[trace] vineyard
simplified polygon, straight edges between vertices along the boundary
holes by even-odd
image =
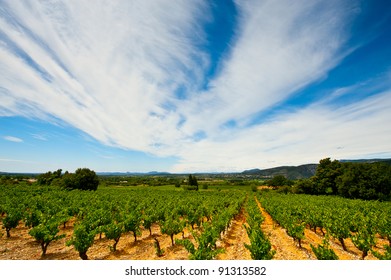
[[[239,187],[187,191],[170,186],[166,188],[152,187],[100,187],[97,191],[65,190],[51,186],[25,185],[2,185],[0,189],[0,259],[206,259],[391,259],[391,204],[387,202],[352,200],[337,197],[290,194],[282,194],[269,190],[253,191]]]

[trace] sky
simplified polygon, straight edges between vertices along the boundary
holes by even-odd
[[[176,173],[217,172],[239,172],[248,169],[314,163],[325,157],[336,159],[391,158],[391,12],[389,0],[297,0],[217,0],[213,1],[163,0],[124,0],[108,1],[70,0],[26,1],[0,0],[0,172],[43,172],[60,169],[72,172],[80,167],[87,167],[98,172],[137,172],[164,171]]]

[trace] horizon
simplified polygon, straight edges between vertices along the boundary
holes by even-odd
[[[257,168],[264,169],[281,166],[297,166],[329,157],[335,159],[391,158],[391,14],[386,0],[370,1],[287,1],[193,1],[122,1],[91,5],[90,1],[25,2],[21,1],[1,1],[0,6],[0,160],[0,171],[11,173],[42,173],[60,168],[71,172],[84,165],[98,172],[147,173],[154,169],[175,174],[198,173],[234,173]]]
[[[220,172],[216,171],[206,172],[201,171],[197,172],[182,172],[184,173],[174,172],[160,171],[152,170],[144,172],[130,171],[97,171],[96,173],[97,175],[114,174],[147,175],[178,175],[201,174],[240,174],[249,171],[257,170],[264,171],[271,169],[287,167],[298,167],[308,165],[318,165],[320,162],[314,163],[307,163],[296,165],[284,165],[274,166],[266,168],[256,168],[248,169],[240,171],[230,171]],[[367,159],[330,159],[333,160],[337,160],[341,162],[349,162],[374,161],[378,162],[387,161],[391,160],[391,158],[369,158]],[[42,172],[5,172],[0,169],[0,175],[5,174],[34,174],[32,175],[42,174],[48,172],[53,172],[57,170],[49,170]],[[62,174],[66,172],[74,173],[77,170],[64,170],[60,168],[62,170]],[[77,167],[80,168],[89,168],[87,167]]]

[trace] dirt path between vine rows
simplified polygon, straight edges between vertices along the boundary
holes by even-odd
[[[275,260],[303,260],[314,259],[314,258],[308,249],[300,249],[293,239],[287,235],[286,231],[281,227],[275,224],[272,218],[263,208],[257,198],[256,201],[261,212],[265,219],[261,227],[262,231],[267,235],[272,245],[272,247],[276,252],[273,258]]]
[[[113,241],[103,237],[96,236],[93,246],[89,248],[87,254],[90,260],[118,260],[122,259],[145,260],[184,260],[188,259],[188,253],[184,247],[180,245],[176,245],[172,246],[170,236],[160,234],[160,227],[156,224],[152,226],[152,235],[150,235],[149,230],[143,229],[141,234],[135,243],[133,234],[126,234],[122,235],[117,246],[116,252],[112,252],[109,248],[113,245]],[[60,234],[65,234],[66,238],[51,242],[48,247],[47,254],[42,258],[40,245],[28,234],[29,229],[21,223],[18,227],[11,230],[11,237],[7,238],[1,231],[0,238],[0,260],[37,260],[41,259],[46,260],[75,260],[80,259],[78,254],[72,246],[66,246],[65,242],[70,239],[73,232],[73,224],[69,223],[65,229],[61,227]],[[154,238],[157,238],[164,253],[161,257],[157,256],[154,245],[155,241]],[[193,238],[189,232],[185,230],[185,238],[192,239]],[[174,237],[182,240],[182,232]]]
[[[361,260],[362,253],[353,243],[350,238],[344,239],[344,241],[347,251],[344,250],[340,241],[334,238],[330,238],[329,243],[331,248],[336,254],[340,260]],[[312,230],[306,228],[304,231],[305,235],[304,246],[311,250],[309,243],[315,246],[318,244],[322,244],[324,237],[323,233],[318,229],[317,229],[316,233]],[[384,253],[383,246],[388,242],[381,238],[378,238],[376,247],[375,248],[378,252]],[[378,260],[371,252],[368,252],[368,256],[365,257],[365,260]]]
[[[114,252],[109,249],[113,245],[113,241],[106,239],[103,234],[102,239],[97,235],[93,245],[87,252],[88,258],[92,260],[188,260],[189,254],[186,249],[181,245],[172,245],[170,237],[160,232],[160,228],[158,224],[154,224],[151,229],[153,234],[151,235],[148,229],[143,229],[141,234],[135,243],[133,235],[129,233],[122,235],[117,245],[117,250]],[[7,238],[2,230],[0,232],[0,260],[76,260],[80,259],[78,254],[72,246],[66,246],[65,242],[70,239],[73,232],[73,223],[71,220],[65,228],[60,227],[60,234],[65,234],[66,238],[50,243],[46,255],[42,257],[40,245],[28,233],[29,229],[21,222],[17,228],[11,230],[11,237]],[[219,254],[216,258],[222,260],[246,260],[251,259],[249,251],[244,247],[244,243],[250,244],[247,234],[243,225],[246,220],[243,208],[241,213],[234,218],[228,230],[217,243],[218,248],[224,249],[224,252]],[[161,257],[157,256],[155,246],[155,237],[159,242],[159,244],[164,253]],[[189,230],[185,229],[184,234],[184,238],[191,240],[194,244],[194,238]],[[182,233],[174,235],[174,239],[183,239]]]
[[[112,252],[109,247],[113,245],[113,241],[106,238],[97,236],[93,245],[87,252],[89,259],[98,260],[187,260],[189,255],[185,248],[181,245],[172,245],[170,237],[161,233],[159,225],[153,224],[151,236],[148,229],[143,229],[141,234],[135,243],[133,236],[129,233],[122,236],[117,246],[117,252]],[[0,260],[75,260],[80,259],[78,254],[72,246],[65,246],[65,242],[70,239],[73,232],[73,223],[71,220],[65,228],[60,227],[60,234],[66,234],[65,238],[51,243],[48,248],[46,256],[42,257],[40,245],[28,234],[29,229],[21,222],[17,228],[11,230],[11,237],[7,238],[0,222]],[[256,198],[259,208],[265,218],[261,228],[269,239],[275,252],[273,260],[312,260],[316,258],[311,249],[310,244],[314,245],[321,244],[324,238],[320,230],[316,232],[305,228],[305,237],[300,248],[286,232],[283,228],[277,225],[272,218],[262,207]],[[244,244],[251,244],[243,225],[246,224],[246,212],[243,208],[240,213],[233,219],[228,230],[217,243],[217,247],[225,250],[215,258],[221,260],[250,260],[251,256],[249,251],[245,248]],[[330,246],[341,260],[360,260],[361,253],[354,245],[350,239],[345,239],[347,251],[343,250],[339,240],[331,239]],[[155,246],[155,237],[164,251],[163,256],[157,256]],[[377,251],[384,252],[382,247],[389,242],[378,237]],[[185,229],[184,238],[195,242],[189,230]],[[365,260],[374,260],[376,259],[370,252]],[[182,240],[182,232],[174,237]]]
[[[267,236],[268,236],[273,248],[276,252],[276,253],[273,259],[278,260],[313,260],[317,258],[312,251],[310,244],[316,247],[317,245],[322,244],[324,237],[322,232],[318,229],[316,233],[312,230],[305,228],[304,230],[305,238],[301,241],[302,248],[287,234],[285,229],[275,223],[272,218],[262,206],[257,198],[256,201],[261,212],[265,219],[264,223],[262,225],[262,229]],[[336,254],[340,260],[359,260],[362,253],[356,248],[350,239],[345,239],[345,243],[347,250],[343,250],[341,243],[337,239],[331,238],[329,243],[331,248]],[[377,247],[378,251],[384,251],[380,248],[387,242],[380,239]],[[368,260],[377,260],[370,251],[368,255],[365,259]]]
[[[217,242],[218,248],[223,248],[224,252],[218,255],[215,259],[222,260],[251,260],[251,256],[249,251],[245,248],[244,244],[251,244],[244,226],[246,223],[246,215],[245,210],[246,209],[242,208],[240,213],[234,218],[227,232],[223,237],[222,240]]]

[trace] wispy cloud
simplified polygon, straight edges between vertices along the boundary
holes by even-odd
[[[5,1],[0,6],[0,116],[20,115],[55,122],[60,120],[77,128],[106,145],[162,156],[178,156],[180,160],[172,171],[203,170],[230,170],[261,166],[268,159],[277,163],[304,162],[323,156],[343,156],[389,151],[389,132],[379,118],[388,122],[390,117],[382,100],[391,97],[388,91],[339,108],[332,107],[332,101],[357,87],[335,90],[330,98],[268,120],[258,119],[254,122],[254,116],[280,103],[308,85],[324,78],[353,48],[346,46],[351,18],[356,14],[355,2],[333,1],[235,1],[239,16],[237,28],[228,53],[222,57],[220,70],[211,81],[206,75],[210,62],[208,51],[202,46],[206,39],[204,24],[212,19],[207,2],[178,0],[174,1],[156,1],[110,1],[101,6],[90,1],[51,1],[39,2]],[[372,140],[370,134],[378,136]]]
[[[347,36],[346,31],[340,26],[346,26],[346,19],[348,15],[345,8],[336,1],[332,1],[327,4],[322,1],[300,1],[293,3],[289,1],[237,1],[241,17],[240,22],[239,33],[230,57],[225,61],[223,69],[219,77],[211,82],[211,89],[202,96],[188,102],[188,106],[183,107],[184,114],[190,112],[188,125],[199,128],[205,127],[210,133],[229,120],[244,122],[251,115],[264,110],[283,100],[298,90],[311,83],[324,77],[330,69],[336,65],[345,54],[344,46]],[[205,119],[209,120],[205,126]]]
[[[45,163],[32,160],[21,159],[9,158],[0,158],[0,171],[13,172],[27,172],[25,171],[32,172],[42,172],[42,170],[39,170],[39,167],[45,164]]]
[[[4,162],[17,163],[37,163],[37,162],[25,160],[15,159],[4,158],[0,158],[0,161]]]
[[[180,155],[182,160],[172,169],[179,172],[194,170],[214,171],[218,170],[233,171],[231,170],[241,171],[246,168],[265,167],[284,165],[297,165],[311,162],[316,163],[322,158],[329,157],[340,159],[347,158],[359,158],[372,157],[382,153],[382,157],[391,155],[391,129],[389,125],[391,118],[389,111],[391,104],[391,90],[367,98],[359,102],[337,108],[328,104],[317,104],[292,112],[282,113],[266,123],[259,124],[246,129],[231,130],[231,134],[216,140],[207,139],[191,145],[191,148],[182,151]]]
[[[17,137],[11,136],[4,136],[3,139],[11,142],[16,142],[18,143],[23,142],[23,139]]]
[[[0,20],[2,44],[0,50],[2,76],[0,81],[2,98],[6,101],[0,105],[2,115],[21,115],[49,119],[53,116],[75,126],[102,142],[111,145],[140,150],[149,150],[158,142],[166,142],[168,138],[180,138],[180,133],[171,130],[181,118],[163,107],[174,97],[173,92],[180,87],[188,88],[202,78],[202,70],[207,64],[207,56],[193,45],[204,39],[199,26],[202,22],[201,15],[207,14],[203,5],[195,2],[179,1],[173,6],[168,1],[150,2],[124,2],[105,5],[91,5],[90,1],[66,2],[59,4],[47,2],[30,6],[22,2],[10,1],[2,7],[2,16]],[[187,80],[190,72],[193,80]],[[167,135],[168,125],[171,132]]]
[[[47,137],[45,135],[39,134],[31,134],[31,136],[35,139],[43,141],[48,141]]]

